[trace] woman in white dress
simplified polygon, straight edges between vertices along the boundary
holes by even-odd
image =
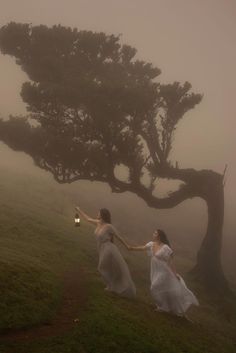
[[[172,259],[173,253],[166,235],[163,231],[158,229],[153,234],[153,241],[149,242],[143,246],[129,246],[129,250],[147,250],[151,258],[151,294],[157,306],[156,310],[173,313],[179,316],[186,316],[185,314],[187,310],[192,304],[199,305],[198,301],[194,294],[188,289],[182,277],[176,273],[172,265]]]
[[[120,236],[115,228],[111,223],[111,216],[109,210],[104,208],[100,209],[96,220],[90,217],[78,207],[76,207],[76,211],[87,221],[95,225],[96,226],[95,233],[98,249],[99,255],[99,259],[98,270],[102,276],[106,285],[105,291],[106,290],[113,292],[126,297],[134,297],[136,294],[136,289],[131,277],[129,269],[117,246],[114,243],[114,238],[116,238],[128,249],[128,245],[121,236]]]

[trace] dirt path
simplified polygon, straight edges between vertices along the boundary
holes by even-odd
[[[55,316],[50,322],[49,324],[45,324],[25,329],[12,330],[8,330],[0,335],[0,342],[6,341],[10,342],[19,341],[28,341],[45,337],[57,336],[72,328],[75,325],[79,324],[79,322],[75,322],[75,319],[79,319],[79,315],[85,307],[86,299],[85,285],[84,274],[82,270],[78,268],[74,270],[69,272],[65,275],[63,293],[62,304]]]

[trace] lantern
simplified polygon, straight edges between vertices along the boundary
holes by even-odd
[[[78,213],[75,214],[75,220],[74,218],[75,224],[75,226],[78,226],[76,227],[80,226],[80,218]]]

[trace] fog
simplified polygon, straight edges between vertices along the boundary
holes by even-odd
[[[65,1],[51,0],[32,1],[28,0],[0,0],[0,26],[12,21],[51,25],[58,24],[89,30],[118,34],[122,34],[121,41],[137,48],[139,58],[151,62],[162,70],[160,78],[161,82],[188,81],[192,84],[194,92],[204,93],[203,101],[182,120],[177,129],[171,159],[179,162],[180,167],[192,167],[198,169],[212,169],[223,174],[224,166],[228,164],[225,189],[225,218],[223,260],[227,271],[233,272],[235,241],[236,167],[234,153],[236,145],[235,133],[236,129],[235,111],[236,73],[235,69],[236,55],[235,41],[236,37],[236,4],[234,0],[147,0],[119,1],[105,0],[95,1],[69,0]],[[188,241],[188,245],[197,249],[204,234],[206,223],[206,206],[200,199],[188,201],[171,210],[157,210],[149,209],[142,200],[138,200],[136,196],[129,194],[111,195],[108,187],[102,184],[77,182],[67,187],[67,191],[76,194],[78,199],[83,199],[84,207],[94,213],[101,206],[111,204],[115,220],[122,230],[128,229],[137,234],[137,239],[146,239],[156,223],[166,229],[178,247],[177,239],[181,239],[181,247]],[[20,97],[21,84],[28,78],[15,63],[13,59],[0,54],[0,117],[7,118],[9,114],[18,115],[26,113],[26,108]],[[12,172],[39,175],[53,182],[49,174],[36,168],[30,158],[21,153],[12,151],[1,143],[0,148],[0,170],[6,169]],[[58,191],[63,190],[64,186],[58,186]],[[82,194],[82,190],[86,190],[86,194]],[[134,217],[134,212],[139,217]]]

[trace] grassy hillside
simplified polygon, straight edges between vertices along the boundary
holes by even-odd
[[[130,266],[131,271],[138,288],[138,297],[134,300],[123,299],[113,295],[104,293],[102,280],[96,270],[97,262],[96,244],[92,235],[93,229],[83,223],[80,229],[76,229],[73,224],[73,209],[70,210],[70,201],[64,193],[58,193],[58,188],[35,176],[13,175],[4,170],[0,170],[0,192],[1,196],[0,213],[0,327],[2,334],[0,341],[0,353],[73,353],[81,352],[92,353],[154,353],[162,352],[175,353],[186,352],[213,353],[235,352],[236,346],[235,332],[236,328],[236,319],[234,298],[222,298],[215,296],[210,296],[187,278],[189,286],[197,293],[201,303],[200,308],[193,308],[189,314],[195,323],[192,324],[182,319],[154,312],[148,290],[149,284],[149,260],[145,254],[129,254],[124,248],[122,251]],[[70,270],[77,267],[81,269],[86,296],[85,305],[75,310],[74,317],[79,317],[79,323],[74,325],[70,330],[52,337],[37,337],[32,340],[13,341],[5,340],[3,335],[6,329],[16,329],[38,325],[45,323],[50,324],[61,305],[63,276]],[[181,256],[176,260],[182,271],[189,266]]]

